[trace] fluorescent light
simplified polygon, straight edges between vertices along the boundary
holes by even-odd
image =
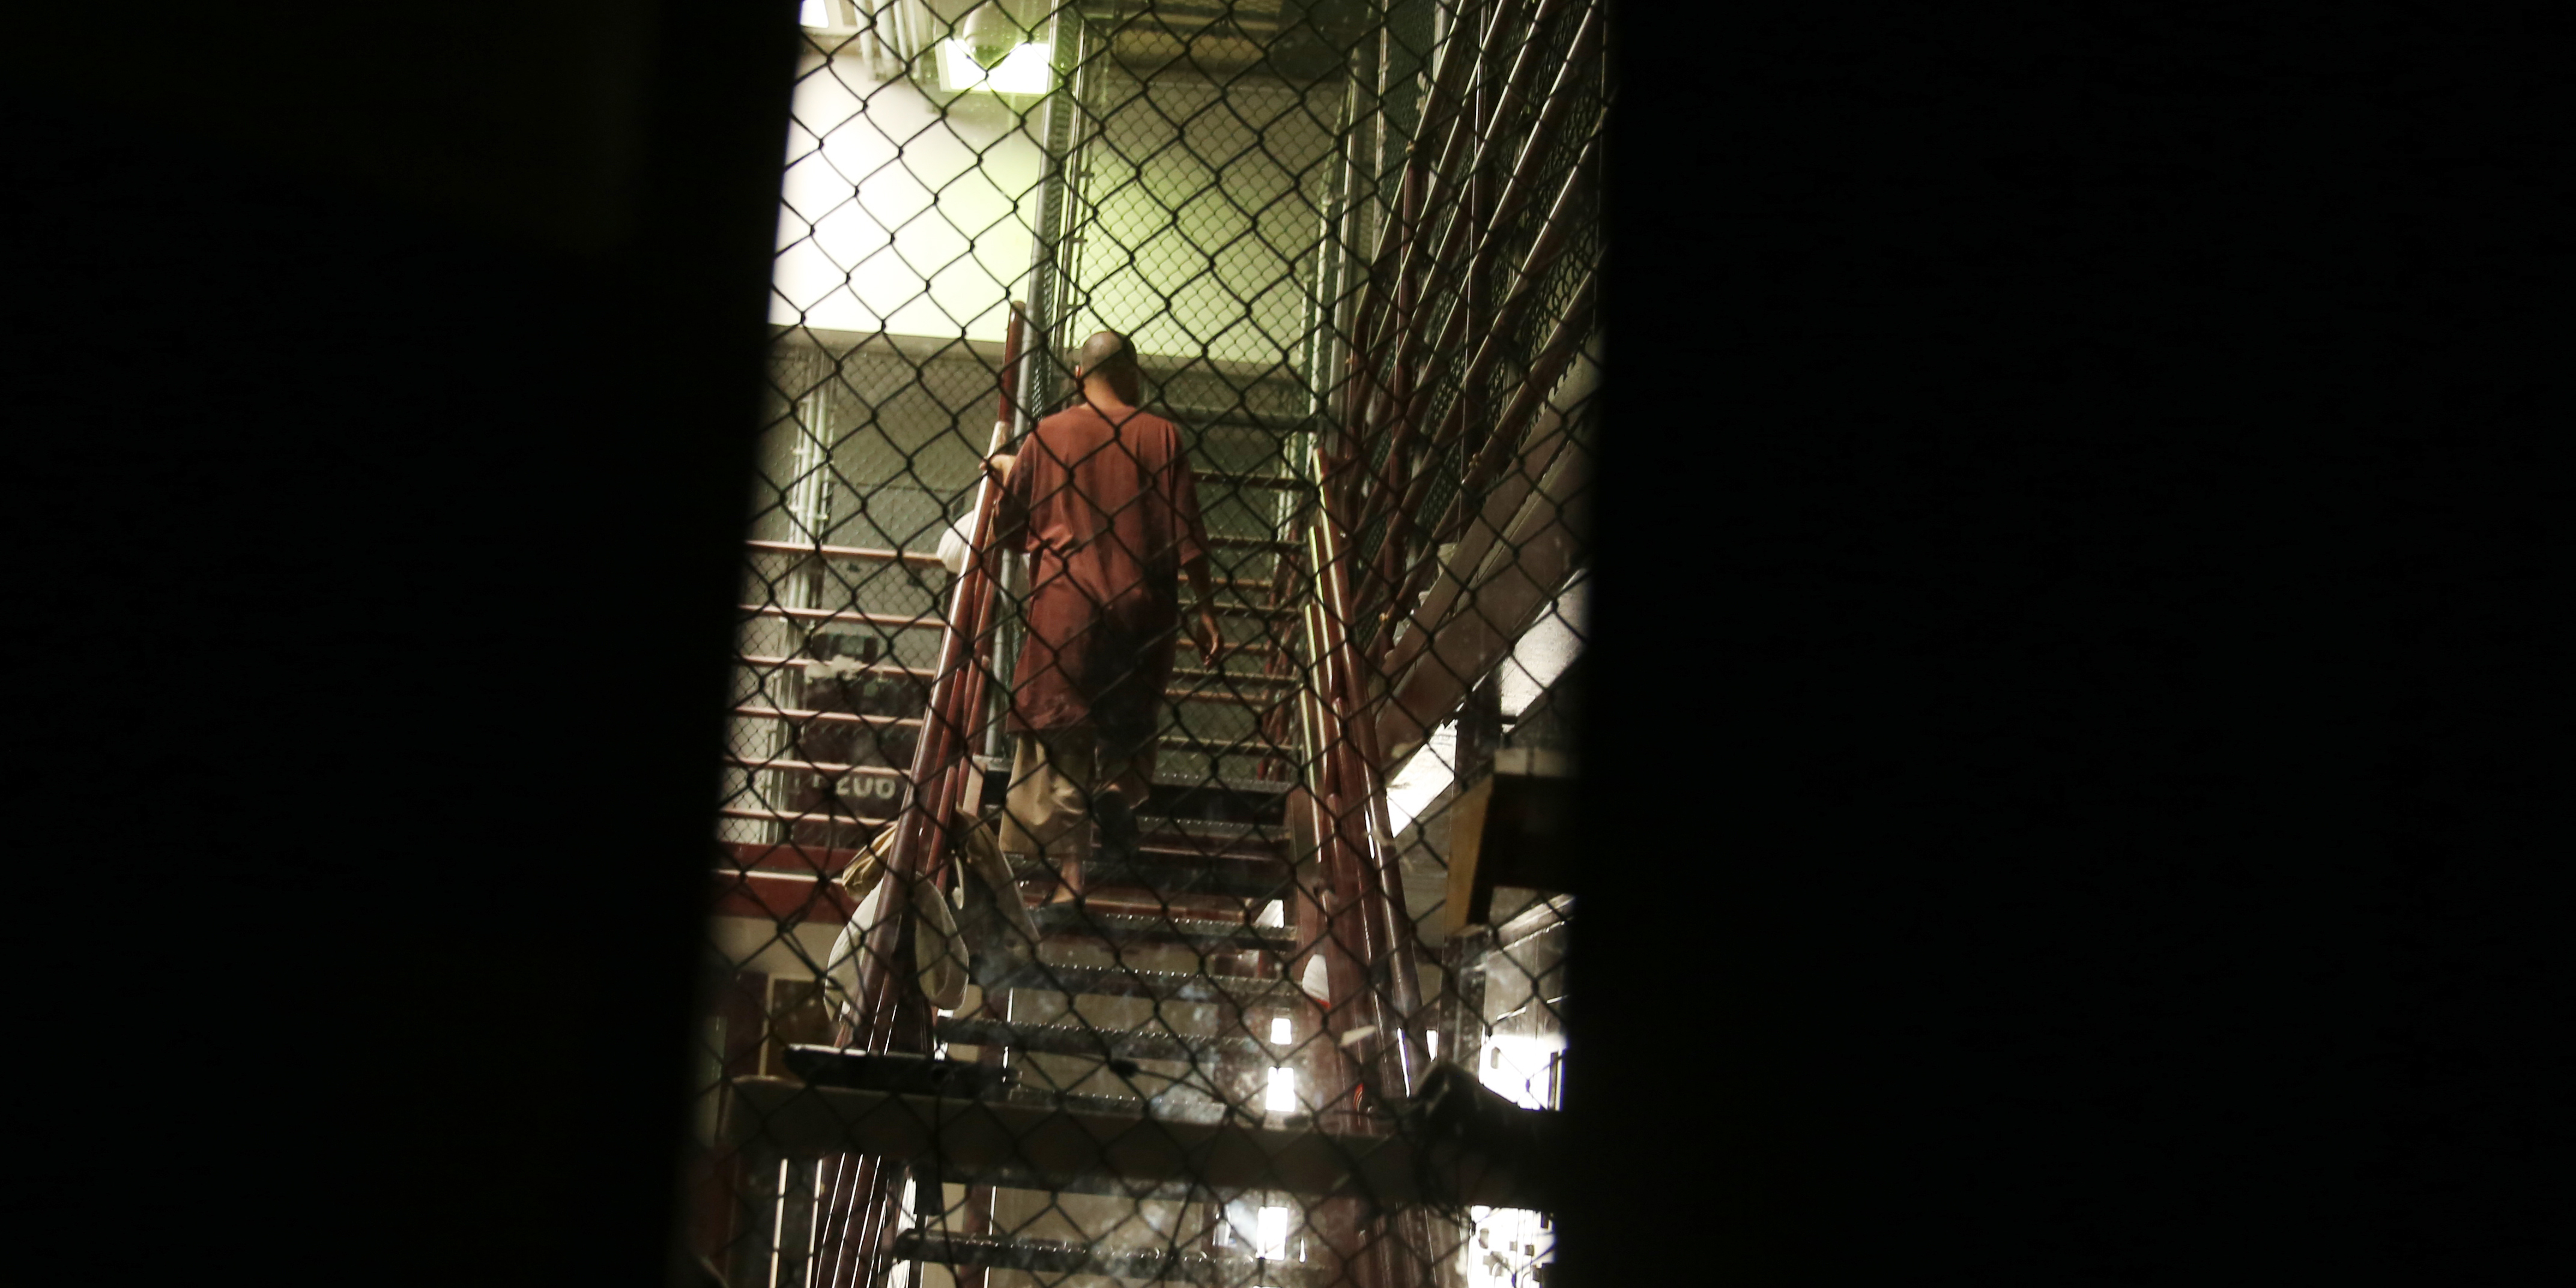
[[[1292,1040],[1291,1020],[1285,1016],[1277,1016],[1272,1019],[1270,1035],[1270,1042],[1283,1044]]]
[[[1040,43],[1018,44],[1006,58],[988,72],[974,62],[964,41],[950,37],[939,42],[938,51],[942,84],[949,91],[987,90],[1000,93],[1034,95],[1047,93],[1052,81],[1047,45]]]
[[[1294,1112],[1298,1107],[1294,1070],[1283,1067],[1274,1067],[1270,1070],[1265,1109],[1274,1112]]]
[[[1260,1210],[1258,1220],[1258,1249],[1255,1255],[1267,1259],[1284,1259],[1288,1232],[1289,1209],[1285,1207],[1265,1207]]]

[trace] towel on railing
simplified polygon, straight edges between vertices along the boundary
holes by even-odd
[[[937,549],[938,558],[953,575],[963,575],[971,549],[966,531],[970,516],[960,516],[950,521],[939,542]]]
[[[962,1003],[968,976],[966,950],[947,899],[927,880],[916,876],[909,881],[909,908],[914,918],[914,961],[923,993],[938,1009],[953,1010]],[[839,879],[859,905],[835,942],[826,970],[847,1009],[855,1006],[858,989],[858,959],[864,934],[889,886],[883,881],[897,828],[888,826],[855,858]]]
[[[963,869],[988,889],[1001,916],[1003,944],[988,947],[1009,956],[1033,955],[1040,935],[995,838],[991,819],[969,818],[951,829],[952,851]],[[913,892],[916,962],[925,993],[940,1008],[953,1010],[960,1004],[968,977],[968,948],[949,903],[928,882],[916,879]],[[856,996],[859,943],[888,866],[897,829],[890,825],[881,829],[837,879],[859,906],[833,948],[828,971],[848,1005]],[[990,935],[991,922],[983,919],[977,934]]]

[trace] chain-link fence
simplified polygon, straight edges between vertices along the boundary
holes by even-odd
[[[1566,819],[1581,685],[1585,503],[1598,383],[1599,141],[1609,99],[1598,0],[812,1],[783,187],[770,413],[745,572],[718,853],[691,1236],[710,1273],[735,1287],[1155,1280],[1247,1285],[1544,1283],[1573,890]]]

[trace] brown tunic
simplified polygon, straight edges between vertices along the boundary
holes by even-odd
[[[1191,468],[1177,429],[1167,420],[1142,412],[1125,413],[1119,425],[1087,405],[1043,419],[1024,440],[1009,478],[1002,535],[1030,555],[1025,637],[1015,679],[1010,728],[1015,733],[1052,732],[1090,724],[1111,740],[1134,743],[1151,738],[1172,665],[1179,618],[1178,583],[1183,565],[1205,554],[1205,537]]]

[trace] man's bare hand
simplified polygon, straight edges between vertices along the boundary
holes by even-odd
[[[1012,467],[1015,463],[1015,455],[1008,453],[996,453],[984,461],[984,471],[998,483],[1006,484]]]
[[[1189,633],[1208,669],[1218,669],[1223,653],[1224,638],[1213,610],[1204,606],[1199,609],[1197,617],[1187,623]]]

